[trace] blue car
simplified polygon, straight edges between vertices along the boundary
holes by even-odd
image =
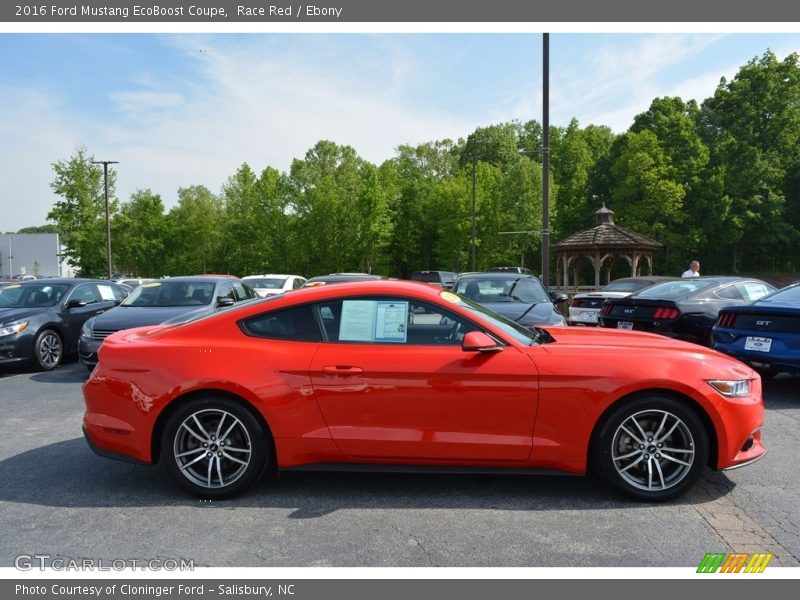
[[[713,347],[750,365],[764,377],[769,378],[782,371],[800,375],[800,281],[789,286],[766,296],[751,304],[727,308],[720,312],[719,317],[713,328]]]

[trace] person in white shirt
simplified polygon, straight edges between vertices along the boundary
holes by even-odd
[[[690,263],[689,269],[682,273],[682,278],[686,278],[699,277],[700,275],[700,265],[699,261],[695,260]]]

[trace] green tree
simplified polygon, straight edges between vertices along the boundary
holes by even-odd
[[[115,263],[120,270],[133,276],[148,277],[158,277],[164,275],[166,246],[170,236],[169,227],[161,197],[150,190],[146,189],[134,192],[129,201],[122,203],[112,222],[113,253],[115,258]]]
[[[221,224],[223,207],[221,201],[204,186],[197,185],[178,189],[178,204],[170,210],[167,217],[169,235],[167,247],[171,250],[165,262],[167,266],[166,271],[173,275],[184,274],[194,274],[225,271],[225,259],[220,253]]]
[[[74,155],[68,159],[54,163],[55,178],[51,183],[51,187],[55,193],[64,199],[55,202],[47,217],[63,235],[62,242],[66,259],[75,266],[80,276],[89,277],[102,276],[107,270],[105,231],[105,211],[103,171],[98,165],[92,164],[93,156],[88,155],[85,147],[79,147]],[[116,174],[113,169],[109,169],[108,178],[110,205],[109,210],[112,216],[116,211],[117,203],[114,197]]]
[[[787,195],[795,192],[794,182],[800,160],[800,67],[797,54],[791,54],[781,61],[769,50],[762,56],[749,61],[730,82],[723,78],[712,97],[703,102],[701,119],[704,135],[712,151],[712,161],[724,174],[723,196],[730,205],[726,224],[726,236],[719,242],[729,251],[731,269],[779,268],[797,264],[795,248],[800,241],[799,218],[791,209],[797,206],[797,199]],[[744,245],[751,251],[742,257]]]

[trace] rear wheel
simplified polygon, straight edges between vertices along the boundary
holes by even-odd
[[[63,357],[63,343],[59,334],[50,329],[45,329],[39,333],[35,340],[32,359],[35,365],[39,370],[48,371],[57,367],[60,363]]]
[[[173,477],[182,485],[196,495],[206,498],[227,498],[238,494],[254,484],[261,478],[268,463],[271,445],[268,441],[268,433],[252,413],[237,402],[226,397],[206,396],[197,398],[178,410],[170,416],[165,426],[161,445],[162,459]]]
[[[609,414],[601,425],[594,447],[594,456],[600,475],[616,489],[633,498],[646,501],[664,501],[682,495],[696,482],[707,464],[709,452],[708,436],[698,416],[682,402],[667,396],[652,395],[627,402]]]

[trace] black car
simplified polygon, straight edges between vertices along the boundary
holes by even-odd
[[[551,297],[537,277],[527,274],[498,272],[462,274],[453,285],[454,292],[526,327],[541,325],[566,325],[565,319],[552,302],[560,299]]]
[[[743,305],[759,299],[776,289],[772,286],[755,278],[729,277],[707,277],[685,278],[654,285],[624,298],[606,300],[600,313],[599,322],[602,327],[646,331],[700,344],[710,347],[712,328],[722,308]]]
[[[232,306],[239,302],[258,298],[257,293],[249,286],[235,277],[223,276],[187,276],[167,278],[141,284],[116,308],[87,321],[84,325],[80,337],[79,352],[80,362],[92,370],[97,363],[97,353],[104,339],[115,332],[131,328],[192,319]]]
[[[129,292],[128,288],[106,280],[72,279],[39,279],[0,287],[0,364],[31,363],[40,370],[51,370],[58,366],[65,356],[76,353],[82,328],[87,320],[113,308],[126,298]]]

